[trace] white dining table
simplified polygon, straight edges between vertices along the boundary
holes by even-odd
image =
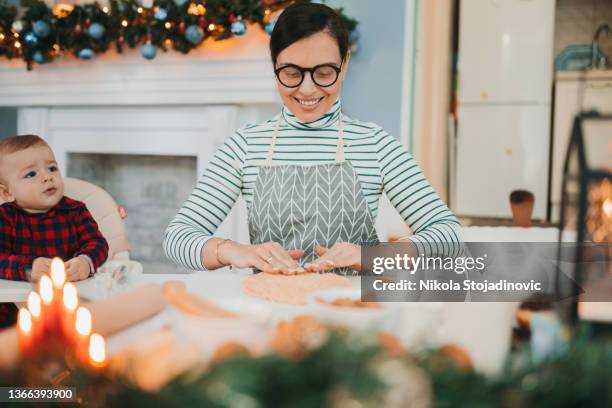
[[[408,302],[392,305],[399,308],[399,318],[392,331],[409,347],[433,347],[451,343],[462,346],[471,355],[476,369],[483,372],[495,373],[501,368],[510,348],[511,333],[517,305],[512,303],[421,303]],[[202,271],[186,274],[152,274],[140,273],[131,275],[119,290],[126,290],[150,283],[163,283],[170,280],[182,281],[191,293],[214,302],[223,300],[245,298],[241,288],[242,281],[249,274],[250,270],[231,270],[224,268],[213,271]],[[33,288],[32,284],[25,282],[0,281],[0,302],[25,303],[28,294]],[[308,306],[292,305],[283,305],[251,298],[249,301],[256,307],[258,302],[263,306],[273,311],[275,320],[281,320],[296,315],[309,313]],[[107,297],[112,294],[104,289],[101,279],[92,278],[76,283],[81,297],[93,301]],[[153,320],[127,330],[122,336],[136,338],[154,330],[160,325]],[[360,277],[349,277],[354,288],[360,288]],[[174,318],[166,312],[160,320]]]

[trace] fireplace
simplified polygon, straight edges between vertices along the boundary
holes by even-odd
[[[147,272],[178,272],[185,271],[165,259],[161,247],[162,231],[186,198],[218,146],[239,127],[267,119],[278,111],[279,104],[267,48],[269,37],[262,30],[252,29],[243,37],[222,42],[208,43],[186,56],[176,53],[161,54],[153,61],[143,60],[137,50],[128,50],[121,56],[109,52],[95,61],[85,62],[67,56],[62,60],[29,72],[20,64],[14,61],[0,65],[0,105],[18,107],[18,134],[35,133],[46,139],[53,149],[63,174],[90,181],[106,189],[119,203],[128,209],[128,238],[133,248],[132,258],[143,263]],[[218,235],[248,242],[245,204],[240,200],[218,231]],[[135,188],[129,192],[127,179]],[[155,210],[154,201],[162,204]]]

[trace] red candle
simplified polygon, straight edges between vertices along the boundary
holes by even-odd
[[[63,336],[69,346],[74,347],[76,342],[75,325],[76,312],[78,304],[78,296],[76,286],[71,282],[64,284],[62,298],[62,328]]]
[[[33,345],[32,340],[32,320],[30,312],[26,308],[21,308],[19,312],[18,319],[18,331],[19,343],[21,351],[24,356],[27,356],[31,354]]]
[[[55,323],[56,323],[56,315],[53,303],[54,297],[54,293],[51,279],[47,275],[43,275],[39,282],[39,294],[42,301],[41,321],[43,336],[53,335]]]
[[[106,364],[106,351],[104,338],[100,334],[95,333],[90,336],[89,341],[88,356],[90,365],[95,368],[103,368]]]
[[[89,339],[91,332],[92,325],[91,320],[91,314],[88,309],[81,306],[76,310],[75,327],[75,353],[78,359],[83,364],[87,362],[88,354]]]
[[[43,327],[41,323],[41,299],[37,292],[30,292],[27,299],[27,308],[31,316],[32,323],[32,327],[31,334],[32,342],[36,342],[40,340],[42,333]]]

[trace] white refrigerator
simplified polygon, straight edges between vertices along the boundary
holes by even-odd
[[[461,0],[459,21],[458,100],[458,126],[455,138],[455,166],[452,206],[457,215],[510,218],[509,194],[516,189],[530,190],[535,196],[534,218],[546,219],[548,195],[550,135],[555,0]]]

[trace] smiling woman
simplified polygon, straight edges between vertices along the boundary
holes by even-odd
[[[347,31],[337,13],[323,4],[297,4],[287,8],[278,19],[271,37],[270,50],[279,93],[284,104],[279,115],[263,123],[250,125],[236,131],[217,151],[192,193],[166,230],[164,248],[169,258],[191,269],[213,269],[228,265],[244,268],[252,267],[266,272],[289,273],[331,271],[341,274],[359,274],[361,246],[379,243],[374,226],[380,196],[384,192],[415,234],[405,239],[412,244],[413,254],[455,256],[460,250],[457,219],[434,191],[411,156],[395,138],[373,123],[357,121],[343,114],[339,94],[350,63]],[[247,203],[250,245],[213,237],[216,230],[233,206],[241,193]]]

